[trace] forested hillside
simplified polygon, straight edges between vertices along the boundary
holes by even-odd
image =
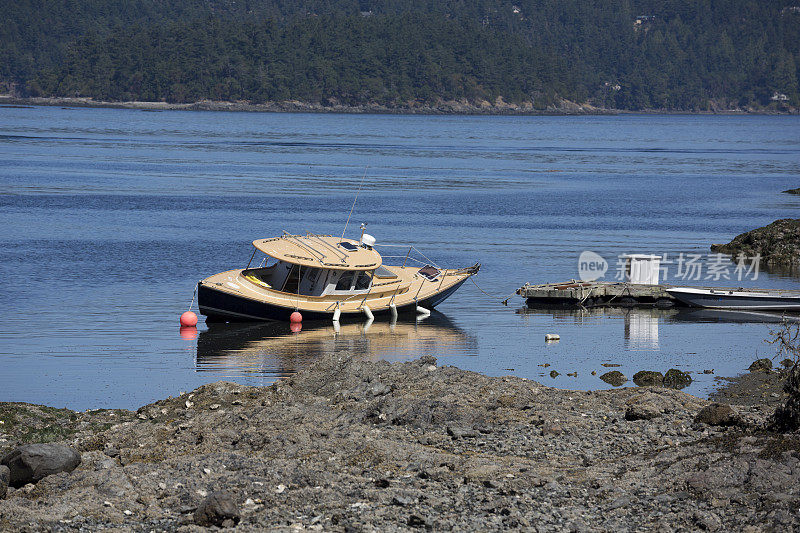
[[[97,99],[189,102],[204,99],[259,103],[292,100],[312,103],[403,107],[412,102],[432,104],[442,100],[509,102],[543,108],[562,99],[609,108],[691,110],[744,107],[779,109],[799,105],[798,70],[800,63],[800,2],[765,0],[480,0],[476,1],[348,0],[18,0],[8,5],[0,24],[0,84],[21,96],[89,96]]]

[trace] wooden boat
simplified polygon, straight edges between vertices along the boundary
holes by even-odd
[[[304,320],[360,318],[384,314],[428,312],[454,293],[467,279],[478,272],[480,265],[457,269],[443,269],[429,262],[423,263],[412,257],[413,246],[409,247],[402,266],[385,265],[380,254],[375,249],[375,238],[364,233],[359,241],[317,234],[295,235],[284,233],[281,237],[260,239],[253,242],[255,250],[247,267],[219,273],[200,281],[197,288],[199,309],[208,321],[252,321],[271,320],[288,321],[293,311],[300,311]],[[259,267],[249,268],[258,251],[266,256]],[[412,261],[424,266],[411,266]]]
[[[666,291],[680,301],[693,307],[740,310],[771,310],[775,311],[790,310],[800,310],[800,291],[762,290],[729,289],[725,288],[713,289],[682,287],[667,288]]]

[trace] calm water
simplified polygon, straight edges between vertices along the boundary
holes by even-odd
[[[586,312],[526,309],[518,296],[506,307],[468,283],[426,321],[344,326],[337,335],[328,324],[308,325],[294,336],[285,324],[200,327],[197,338],[181,338],[176,319],[189,305],[195,283],[207,275],[248,263],[253,239],[290,232],[340,233],[365,167],[368,173],[348,233],[355,237],[362,221],[380,243],[413,243],[442,266],[484,263],[476,282],[491,295],[507,296],[525,282],[564,281],[577,276],[577,256],[588,249],[609,259],[611,277],[620,253],[707,254],[709,245],[783,217],[800,218],[800,198],[779,193],[800,185],[800,117],[625,116],[617,117],[456,117],[158,112],[119,110],[0,107],[0,273],[3,283],[0,323],[0,401],[26,401],[74,408],[133,407],[219,379],[262,385],[304,366],[324,352],[351,351],[376,359],[400,360],[430,353],[445,363],[494,375],[516,374],[566,388],[604,388],[601,363],[617,363],[628,377],[638,370],[676,367],[696,373],[690,392],[704,396],[716,384],[704,368],[723,376],[741,373],[755,357],[773,354],[764,341],[771,326],[759,315],[723,315],[671,310],[598,310]],[[798,278],[762,272],[758,280],[716,283],[768,287],[798,287]],[[561,342],[545,346],[544,333],[560,333]]]

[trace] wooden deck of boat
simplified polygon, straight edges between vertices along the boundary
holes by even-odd
[[[562,305],[581,305],[585,307],[601,305],[623,306],[642,305],[654,305],[667,307],[682,304],[666,291],[672,285],[646,285],[616,282],[582,282],[573,280],[565,283],[553,283],[534,285],[526,284],[517,290],[517,294],[525,298],[529,304]]]

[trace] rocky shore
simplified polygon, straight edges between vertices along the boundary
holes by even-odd
[[[188,103],[150,102],[136,101],[116,102],[102,101],[86,97],[21,97],[9,95],[0,95],[0,106],[49,106],[135,109],[154,112],[172,110],[258,112],[289,112],[375,114],[467,115],[593,115],[642,114],[728,114],[732,115],[753,114],[797,114],[800,110],[792,108],[783,113],[771,109],[735,108],[716,108],[712,110],[695,112],[660,109],[634,111],[596,107],[587,103],[582,104],[563,99],[544,108],[534,107],[532,103],[515,104],[499,98],[495,101],[442,100],[433,104],[412,101],[402,105],[386,105],[375,103],[359,105],[346,105],[334,99],[328,99],[323,102],[304,102],[296,100],[279,101],[260,104],[244,102],[216,101],[206,100]]]
[[[594,107],[588,104],[579,104],[566,100],[561,100],[558,104],[536,109],[531,103],[521,104],[506,102],[501,98],[494,102],[483,101],[475,102],[464,100],[442,100],[434,104],[415,102],[392,106],[374,103],[359,105],[346,105],[334,99],[329,99],[323,102],[304,102],[296,100],[279,101],[256,104],[245,102],[214,101],[206,100],[189,103],[147,102],[136,101],[122,102],[107,102],[84,97],[71,98],[61,97],[48,97],[24,98],[0,95],[0,105],[17,106],[52,106],[135,109],[146,111],[186,110],[193,111],[277,112],[345,113],[356,114],[407,114],[442,115],[458,114],[463,115],[584,115],[615,114],[620,111]]]
[[[540,531],[789,531],[800,526],[800,437],[764,430],[773,408],[762,403],[733,407],[715,404],[666,387],[635,387],[589,392],[559,390],[516,377],[493,378],[455,368],[438,366],[432,357],[396,364],[330,357],[271,387],[259,388],[219,382],[130,411],[97,410],[80,413],[21,404],[0,404],[0,456],[27,442],[57,441],[80,452],[80,466],[10,489],[0,504],[0,530],[17,531],[129,530],[142,531],[200,531],[209,525],[245,531],[373,531],[522,529]]]
[[[733,256],[735,258],[741,253],[748,259],[760,254],[762,263],[767,265],[780,266],[792,266],[800,264],[800,219],[779,219],[769,225],[740,234],[727,244],[714,244],[710,246],[712,251]]]

